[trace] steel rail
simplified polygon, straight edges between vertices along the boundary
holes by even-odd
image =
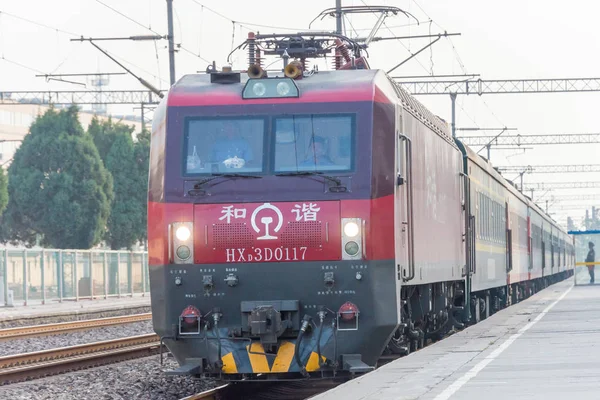
[[[232,384],[228,383],[227,384],[195,394],[179,399],[181,400],[217,400],[219,394]]]
[[[147,334],[80,345],[0,357],[0,385],[52,375],[90,367],[104,365],[115,362],[157,354],[160,346],[159,337],[155,334]]]
[[[29,337],[64,333],[91,329],[101,327],[120,325],[122,324],[146,321],[151,319],[151,313],[137,314],[102,318],[56,323],[28,326],[0,329],[0,341],[18,339]]]

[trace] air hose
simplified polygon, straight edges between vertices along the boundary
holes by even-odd
[[[217,343],[217,360],[215,364],[219,369],[222,368],[223,363],[222,360],[222,351],[220,334],[219,330],[218,323],[222,315],[219,308],[215,308],[214,312],[213,310],[214,329],[216,333]]]
[[[302,362],[300,356],[300,347],[304,334],[308,329],[310,325],[311,317],[306,314],[303,318],[299,334],[298,335],[295,346],[295,354],[294,354],[296,362],[300,368],[301,373],[305,378],[307,375],[306,368]]]
[[[326,314],[325,310],[321,310],[318,314],[320,322],[319,325],[319,332],[317,338],[317,348],[318,364],[320,368],[323,365],[321,353],[321,347],[320,343],[323,330],[323,325]]]

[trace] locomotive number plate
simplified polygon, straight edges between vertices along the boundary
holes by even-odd
[[[301,261],[305,259],[307,247],[294,247],[260,248],[258,247],[250,249],[226,249],[227,263],[244,262],[258,262],[281,261]]]

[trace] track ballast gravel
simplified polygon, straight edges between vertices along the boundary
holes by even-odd
[[[29,326],[55,323],[76,321],[92,319],[121,316],[146,313],[151,312],[151,306],[138,306],[136,307],[120,308],[112,309],[66,313],[60,313],[49,315],[30,316],[21,318],[10,318],[0,319],[0,329],[11,328],[23,326]]]
[[[128,400],[136,399],[145,400],[177,400],[196,393],[216,387],[217,382],[205,379],[200,380],[181,376],[166,376],[163,371],[177,367],[177,363],[171,358],[165,358],[165,362],[162,371],[159,360],[159,355],[116,364],[79,371],[11,385],[0,386],[0,399],[25,400]]]
[[[12,355],[22,353],[32,352],[91,343],[95,342],[153,333],[152,320],[138,322],[106,327],[92,328],[88,330],[52,335],[11,340],[0,342],[0,356]]]

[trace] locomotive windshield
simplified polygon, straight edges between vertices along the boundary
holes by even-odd
[[[208,175],[218,173],[236,173],[259,174],[313,171],[336,172],[345,172],[353,170],[353,148],[355,125],[354,115],[342,114],[331,115],[317,114],[279,116],[271,119],[264,117],[217,117],[188,119],[186,126],[184,170],[186,175]],[[267,148],[271,149],[269,154]]]
[[[330,171],[334,172],[351,171],[352,165],[353,117],[349,115],[302,115],[276,118],[274,123],[275,139],[275,157],[274,172],[307,171]]]
[[[265,131],[265,118],[206,118],[190,120],[187,125],[186,134],[186,144],[187,156],[184,168],[187,174],[205,174],[234,172],[239,173],[259,173],[264,171],[265,158],[264,153]]]

